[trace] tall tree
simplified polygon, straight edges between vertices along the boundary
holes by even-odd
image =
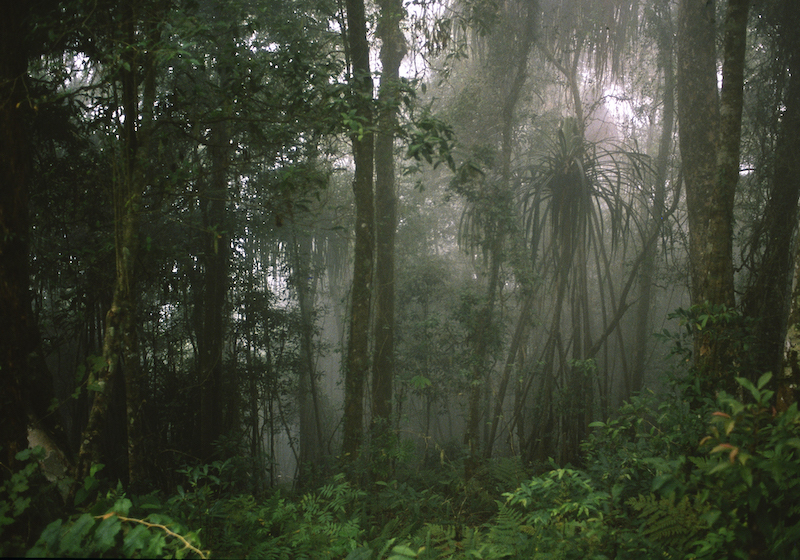
[[[0,393],[0,445],[2,449],[2,463],[10,467],[15,465],[15,454],[27,447],[27,426],[26,403],[30,397],[26,379],[33,369],[29,361],[32,351],[30,334],[35,327],[29,291],[28,248],[29,244],[28,185],[30,165],[29,143],[26,121],[33,110],[27,98],[25,83],[28,66],[28,35],[32,5],[18,2],[3,2],[2,9],[4,15],[0,24],[0,186],[0,296]],[[3,468],[3,479],[11,472]]]
[[[209,9],[213,19],[221,24],[212,38],[216,79],[213,88],[220,93],[220,105],[209,114],[210,132],[208,138],[209,160],[207,164],[209,169],[200,194],[203,232],[203,248],[200,260],[203,265],[203,285],[199,303],[202,317],[202,326],[198,338],[199,363],[201,390],[200,415],[200,457],[206,461],[211,460],[213,449],[212,445],[222,434],[225,425],[223,415],[227,392],[223,390],[223,350],[225,343],[226,307],[229,279],[229,262],[231,250],[230,225],[228,216],[229,172],[231,153],[231,128],[230,121],[232,110],[231,94],[235,64],[237,22],[229,22],[219,16],[226,12],[227,1],[213,2]]]
[[[467,135],[472,158],[461,167],[451,185],[467,202],[462,220],[461,240],[464,250],[479,255],[477,275],[482,293],[469,319],[471,352],[470,377],[464,443],[469,451],[469,459],[465,464],[466,477],[472,476],[481,457],[491,452],[488,441],[493,438],[489,424],[499,420],[489,417],[492,354],[501,339],[497,306],[503,285],[502,268],[508,257],[508,242],[513,216],[512,160],[519,121],[518,109],[528,77],[529,57],[534,43],[535,23],[538,14],[538,2],[509,2],[493,7],[494,11],[488,19],[493,23],[485,37],[476,39],[475,51],[480,65],[476,70],[480,75],[481,91],[470,91],[478,97],[483,116],[468,115]],[[484,167],[485,172],[475,173],[477,167]]]
[[[122,91],[118,122],[120,145],[114,167],[113,187],[116,269],[113,300],[107,313],[103,346],[103,369],[99,372],[88,423],[81,440],[77,479],[82,480],[93,464],[105,460],[100,438],[106,427],[114,387],[120,380],[125,384],[128,482],[132,488],[141,490],[148,473],[145,449],[144,416],[143,402],[146,373],[142,368],[138,335],[138,278],[137,261],[140,255],[139,228],[143,192],[146,186],[148,143],[153,123],[153,109],[155,102],[155,53],[159,30],[155,23],[161,13],[156,3],[140,2],[128,3],[112,14],[107,30],[112,43],[124,45],[119,57],[118,82],[111,85]],[[146,40],[142,44],[136,39],[141,32]]]
[[[373,277],[374,235],[375,230],[373,181],[374,161],[374,143],[372,102],[373,98],[373,82],[370,68],[364,0],[345,0],[347,16],[347,43],[351,66],[350,77],[351,95],[354,111],[351,121],[351,139],[355,169],[353,188],[356,208],[354,262],[348,342],[345,369],[344,431],[343,435],[342,456],[345,461],[356,458],[363,436],[363,404],[365,380],[369,373],[369,332]]]
[[[313,265],[313,246],[316,240],[310,232],[297,232],[298,227],[295,223],[292,244],[294,256],[294,269],[292,277],[297,296],[300,318],[300,361],[298,390],[299,436],[299,446],[298,485],[302,487],[309,479],[306,475],[312,471],[313,465],[320,457],[324,446],[316,366],[316,350],[314,342],[315,318],[314,307],[316,298],[317,276],[318,272]]]
[[[717,74],[715,2],[702,0],[681,0],[678,13],[677,72],[677,88],[680,147],[689,221],[689,247],[692,304],[735,307],[732,252],[734,199],[739,173],[739,148],[743,99],[742,94],[747,23],[749,0],[730,0],[726,14],[721,97],[717,89]],[[713,377],[722,375],[728,359],[722,336],[708,328],[694,339],[694,364]]]
[[[746,315],[757,319],[754,332],[761,371],[781,372],[783,368],[783,358],[787,327],[795,322],[788,320],[791,298],[792,275],[796,266],[796,235],[800,194],[800,160],[794,156],[796,140],[800,135],[800,39],[794,31],[800,23],[800,4],[786,0],[769,4],[769,9],[761,11],[759,20],[766,26],[763,39],[769,43],[771,56],[764,69],[768,74],[763,84],[777,95],[767,95],[771,103],[766,106],[784,105],[778,119],[770,120],[778,125],[774,131],[768,123],[764,141],[769,143],[769,138],[775,138],[774,145],[768,144],[768,157],[760,164],[768,169],[765,174],[769,187],[769,196],[762,215],[757,221],[750,242],[751,250],[759,252],[753,264],[754,270],[742,299],[743,308]],[[785,379],[787,386],[792,382]]]
[[[376,254],[374,348],[372,386],[372,420],[375,430],[372,435],[386,444],[389,433],[395,358],[394,354],[395,306],[395,237],[397,225],[394,146],[397,112],[400,99],[400,89],[399,68],[407,50],[400,24],[404,16],[402,2],[398,0],[379,0],[380,16],[377,35],[381,42],[380,59],[382,64],[375,145],[375,162]]]
[[[675,112],[675,85],[673,25],[672,16],[668,0],[660,0],[654,4],[655,15],[658,19],[656,42],[658,53],[658,65],[663,75],[663,88],[661,117],[660,121],[661,127],[656,156],[652,192],[652,205],[648,218],[648,238],[652,230],[659,230],[664,226],[666,190],[669,168],[669,160],[673,147]],[[649,242],[642,250],[646,252],[641,268],[639,280],[639,298],[636,311],[636,329],[631,372],[626,389],[626,394],[638,393],[643,389],[647,364],[646,357],[649,337],[651,339],[650,319],[654,296],[653,287],[655,281],[657,245]]]

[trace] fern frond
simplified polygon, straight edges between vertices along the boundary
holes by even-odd
[[[638,517],[644,521],[641,534],[651,540],[682,551],[686,551],[691,543],[709,528],[703,516],[711,507],[696,495],[693,501],[688,495],[676,502],[674,494],[667,498],[660,498],[652,493],[648,495],[640,495],[636,498],[629,499],[626,504],[639,513]]]

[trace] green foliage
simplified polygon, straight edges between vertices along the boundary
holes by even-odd
[[[12,555],[24,549],[30,532],[29,526],[43,517],[37,510],[42,509],[43,503],[46,499],[46,488],[51,485],[46,483],[40,470],[39,463],[45,456],[45,450],[41,447],[19,451],[14,458],[24,466],[17,471],[4,478],[0,490],[0,556]]]
[[[43,459],[45,453],[43,448],[39,447],[33,449],[26,449],[17,453],[14,459],[26,463],[22,469],[12,474],[9,478],[5,480],[0,488],[0,537],[2,537],[4,528],[10,525],[28,509],[32,501],[30,480],[39,468],[37,461]]]
[[[170,513],[176,517],[184,516],[203,532],[205,544],[213,550],[215,555],[226,557],[291,558],[344,558],[362,542],[363,534],[361,508],[367,494],[351,486],[341,474],[316,491],[308,493],[292,501],[277,492],[267,500],[257,501],[251,494],[228,494],[224,475],[227,468],[224,463],[216,463],[207,467],[196,467],[185,471],[194,482],[188,490],[179,489],[179,494],[169,500]]]
[[[707,428],[706,418],[711,411],[710,404],[700,408],[682,397],[679,389],[671,398],[660,398],[651,392],[636,396],[621,406],[615,416],[604,422],[599,421],[589,424],[594,429],[581,446],[587,473],[612,495],[615,501],[620,504],[629,498],[649,491],[654,480],[669,475],[677,469],[685,456],[696,452],[697,444]]]
[[[47,525],[29,556],[204,557],[197,535],[214,556],[235,557],[381,560],[489,558],[582,559],[747,558],[756,552],[760,557],[798,559],[795,543],[800,541],[800,415],[795,404],[781,413],[774,408],[769,373],[754,382],[740,376],[736,396],[720,391],[715,400],[700,393],[698,372],[680,370],[671,376],[669,389],[658,395],[648,392],[630,399],[608,420],[591,423],[592,433],[582,445],[582,467],[550,465],[534,477],[517,457],[499,458],[484,463],[469,480],[464,478],[458,450],[441,451],[437,459],[419,466],[408,443],[398,439],[374,445],[349,475],[338,474],[318,489],[296,496],[278,492],[264,498],[247,491],[247,466],[233,459],[184,468],[175,495],[126,496],[120,485],[110,490],[98,476],[100,464],[77,487],[76,503],[92,503],[74,514]],[[38,450],[24,454],[30,463],[4,484],[0,512],[0,532],[30,509]],[[407,387],[425,397],[441,382],[417,368]],[[382,452],[392,469],[385,471],[370,466],[371,459]],[[575,364],[590,372],[592,363]],[[365,480],[362,488],[351,480]]]
[[[694,382],[691,395],[698,399],[706,398],[720,388],[736,389],[732,381],[735,376],[749,377],[755,375],[760,371],[758,354],[754,350],[756,346],[754,340],[754,321],[736,310],[727,308],[724,304],[712,305],[707,302],[701,305],[694,305],[687,309],[679,308],[667,318],[678,320],[681,331],[671,334],[665,329],[660,337],[673,342],[673,354],[681,356],[687,366],[692,356],[692,341],[701,341],[700,354],[715,353],[717,361],[721,363],[721,368],[726,374],[725,378],[712,378],[705,372],[692,372],[689,376]],[[682,371],[690,372],[691,368],[686,368]]]
[[[63,509],[63,503],[49,505],[46,511],[40,511],[44,506],[43,499],[57,492],[57,484],[47,482],[40,471],[39,462],[44,459],[44,449],[38,448],[20,451],[15,458],[25,465],[4,482],[0,494],[0,555],[25,555],[29,557],[51,557],[206,558],[209,554],[201,550],[198,535],[163,513],[165,506],[154,496],[129,499],[124,493],[120,485],[97,498],[87,509],[37,527],[41,533],[31,548],[12,531],[22,522],[32,528],[47,515],[51,520],[56,509]],[[90,473],[76,489],[74,502],[79,505],[95,494],[105,483],[96,477],[103,465],[94,465]],[[160,510],[148,514],[145,510]]]
[[[28,557],[67,557],[182,558],[208,558],[207,553],[201,550],[197,534],[187,531],[183,526],[166,516],[154,513],[141,518],[132,515],[132,501],[117,491],[108,495],[105,500],[99,501],[91,511],[70,517],[66,521],[59,519],[48,525],[34,546],[28,552]],[[114,503],[103,513],[99,513],[106,501]]]
[[[661,545],[671,554],[675,553],[680,554],[688,551],[691,543],[698,538],[708,530],[708,523],[704,516],[708,511],[710,507],[701,497],[695,496],[692,500],[688,495],[678,500],[674,493],[666,497],[659,497],[655,494],[652,493],[628,500],[627,504],[635,511],[639,513],[639,517],[643,522],[640,529],[640,533],[643,537]]]
[[[650,393],[632,399],[611,420],[593,423],[593,433],[583,445],[585,469],[553,465],[532,478],[516,457],[490,461],[465,481],[456,460],[422,471],[407,468],[407,458],[396,453],[397,479],[369,483],[369,493],[338,475],[316,490],[294,497],[277,492],[263,500],[238,490],[243,473],[231,460],[186,468],[176,495],[162,501],[157,494],[128,498],[119,486],[97,499],[89,509],[49,524],[28,554],[32,556],[204,557],[197,534],[216,556],[235,557],[376,560],[500,558],[566,559],[747,558],[752,552],[768,558],[798,558],[795,544],[800,538],[800,416],[795,405],[780,413],[772,407],[773,392],[767,388],[771,375],[763,375],[756,384],[738,377],[743,400],[721,392],[713,408],[693,408],[678,392],[658,400]],[[4,522],[24,510],[30,468],[5,485]],[[92,495],[101,485],[94,473],[80,486]],[[701,443],[697,433],[704,423],[707,436]]]
[[[754,550],[771,558],[799,558],[800,554],[795,545],[800,541],[800,416],[795,402],[784,412],[777,412],[772,403],[774,392],[765,388],[772,376],[767,372],[755,384],[744,378],[736,378],[737,383],[752,397],[752,402],[746,404],[728,394],[721,393],[718,400],[722,409],[713,414],[710,435],[701,442],[709,454],[707,460],[697,462],[697,467],[714,510],[709,516],[713,531],[699,543],[698,554],[709,558],[723,553],[735,558],[741,556],[743,550]]]
[[[505,493],[506,501],[503,508],[513,508],[525,514],[518,519],[525,532],[530,533],[536,541],[536,547],[541,550],[551,550],[554,554],[566,557],[591,557],[603,548],[604,516],[609,510],[610,494],[599,490],[585,472],[567,468],[556,468],[524,483],[514,492]]]
[[[57,519],[46,526],[35,543],[27,552],[27,557],[97,557],[208,558],[208,553],[201,550],[197,534],[189,531],[182,525],[162,513],[155,512],[148,514],[144,510],[163,510],[164,506],[154,496],[146,499],[146,504],[136,504],[123,493],[119,485],[94,501],[89,509],[62,519]],[[101,468],[94,468],[78,491],[93,492],[102,484],[94,476]],[[138,503],[142,499],[134,498]]]
[[[435,168],[444,162],[451,171],[455,171],[456,165],[452,155],[454,140],[454,133],[451,127],[446,123],[432,115],[425,113],[403,131],[402,135],[408,143],[407,156],[417,161],[424,160]]]

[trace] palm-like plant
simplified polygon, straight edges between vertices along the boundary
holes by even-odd
[[[622,315],[629,306],[626,300],[637,265],[630,270],[622,292],[618,293],[612,280],[613,264],[625,258],[625,250],[634,230],[643,231],[636,210],[637,186],[648,180],[650,169],[646,156],[621,148],[605,149],[586,142],[580,124],[574,119],[565,119],[554,135],[545,142],[545,150],[532,158],[532,163],[519,176],[516,202],[522,231],[533,266],[551,279],[550,290],[555,293],[551,308],[541,310],[550,317],[539,360],[543,367],[539,388],[544,396],[558,394],[564,397],[560,413],[558,399],[550,398],[537,425],[543,428],[529,435],[529,452],[533,452],[533,441],[547,442],[546,431],[557,434],[554,444],[562,461],[572,459],[595,403],[589,395],[593,383],[602,395],[608,392],[609,384],[608,374],[593,381],[585,374],[594,366],[592,362],[611,334],[617,332]],[[541,452],[551,454],[554,450],[545,445]],[[530,379],[525,393],[532,388]],[[597,283],[590,286],[590,278]]]

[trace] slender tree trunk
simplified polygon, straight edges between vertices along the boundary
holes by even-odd
[[[474,352],[474,360],[468,407],[468,417],[464,440],[469,449],[469,458],[465,463],[465,475],[468,479],[473,474],[481,455],[479,438],[481,418],[492,413],[481,408],[482,393],[487,382],[487,367],[489,356],[489,336],[495,325],[495,305],[500,287],[500,271],[511,212],[511,162],[513,147],[514,114],[527,77],[528,58],[534,41],[534,24],[538,11],[538,3],[523,3],[507,5],[508,12],[504,16],[518,28],[519,34],[512,48],[514,65],[509,69],[498,67],[494,70],[501,73],[497,80],[503,101],[500,109],[501,137],[501,155],[500,184],[492,187],[496,213],[486,231],[489,266],[486,300],[480,314]],[[485,430],[486,449],[489,445],[490,433]],[[501,33],[508,32],[504,28]]]
[[[391,428],[392,390],[394,373],[395,281],[394,258],[397,221],[396,210],[394,146],[397,108],[399,104],[399,66],[406,53],[405,39],[399,25],[404,16],[402,2],[398,0],[377,0],[381,10],[377,34],[381,42],[380,56],[382,68],[379,98],[378,129],[375,141],[375,153],[376,265],[376,310],[375,314],[372,389],[372,411],[373,435],[378,445],[387,446]]]
[[[126,392],[126,416],[129,486],[136,491],[142,490],[147,473],[144,445],[142,386],[144,379],[138,348],[137,321],[136,261],[138,257],[139,216],[144,178],[143,166],[138,162],[141,140],[137,124],[139,120],[139,86],[137,75],[142,68],[142,55],[133,48],[137,18],[136,5],[128,4],[124,9],[123,28],[128,46],[122,54],[125,64],[120,71],[120,83],[122,91],[122,111],[125,117],[121,125],[122,155],[114,183],[116,278],[111,308],[107,313],[103,346],[104,369],[98,373],[89,421],[83,435],[79,455],[77,483],[81,483],[93,463],[102,462],[101,435],[107,422],[114,387],[122,374]],[[140,127],[146,130],[151,125],[154,91],[151,60],[143,66],[147,82],[144,104],[147,109]]]
[[[222,369],[224,341],[224,316],[228,279],[228,265],[230,249],[230,241],[225,218],[227,191],[227,126],[222,123],[215,123],[212,135],[211,160],[212,169],[210,183],[207,188],[203,220],[205,243],[202,261],[204,265],[204,285],[202,301],[202,336],[198,337],[201,378],[201,457],[205,462],[211,459],[213,452],[212,443],[220,437],[223,421],[223,402]]]
[[[487,366],[489,358],[489,340],[491,331],[496,300],[499,288],[499,275],[502,256],[503,236],[498,232],[494,230],[489,252],[490,263],[487,290],[487,299],[479,311],[475,336],[475,345],[473,353],[472,376],[468,404],[468,416],[464,439],[464,444],[468,447],[469,457],[465,463],[465,477],[470,478],[474,473],[480,459],[480,424],[483,413],[481,405],[483,391],[488,379],[487,372]]]
[[[727,227],[719,222],[720,215],[716,208],[728,206],[724,194],[716,191],[716,156],[718,140],[719,105],[717,91],[715,33],[715,3],[702,0],[681,0],[678,21],[678,47],[677,88],[680,144],[689,218],[690,239],[691,291],[693,304],[714,303],[732,304],[732,281],[724,264],[728,242]]]
[[[499,425],[503,418],[503,406],[509,382],[513,371],[518,365],[521,360],[521,349],[526,337],[527,328],[530,320],[529,316],[533,305],[533,295],[529,294],[525,298],[519,314],[501,379],[498,389],[493,412],[491,418],[489,435],[484,450],[484,458],[489,460],[492,456],[493,448]]]
[[[223,361],[225,338],[226,314],[225,305],[228,288],[228,275],[231,247],[227,204],[231,141],[230,124],[228,119],[232,111],[231,102],[227,97],[222,100],[222,117],[211,124],[210,143],[210,174],[202,202],[204,239],[205,243],[202,259],[204,266],[204,287],[202,301],[202,336],[198,339],[200,355],[201,389],[201,442],[200,455],[203,461],[209,461],[213,454],[213,444],[222,434],[225,424],[225,406],[230,395],[223,383]],[[235,63],[234,37],[230,36],[219,37],[217,48],[217,71],[221,93],[230,91],[232,68]]]
[[[355,166],[353,189],[356,207],[353,284],[345,376],[344,428],[342,450],[342,460],[351,461],[356,457],[363,438],[363,409],[364,383],[369,371],[369,333],[373,267],[374,244],[373,141],[371,101],[373,96],[373,84],[370,72],[368,43],[366,33],[365,9],[363,0],[346,0],[347,20],[347,41],[352,62],[351,91],[358,121],[357,128],[351,136]]]
[[[34,326],[29,287],[29,232],[28,181],[30,169],[29,139],[26,123],[30,110],[26,95],[25,84],[28,62],[27,38],[30,9],[25,2],[3,2],[3,18],[0,24],[0,416],[0,445],[2,449],[1,463],[13,470],[16,463],[15,454],[27,447],[27,424],[26,403],[31,396],[26,385],[26,379],[30,371],[29,357],[32,351],[30,334]],[[0,480],[5,480],[12,472],[4,468]]]
[[[660,137],[655,164],[655,175],[653,189],[653,206],[650,213],[651,219],[649,231],[655,229],[661,230],[665,209],[665,194],[669,157],[671,151],[674,128],[675,102],[675,86],[673,56],[672,24],[668,3],[664,2],[661,8],[664,27],[660,32],[658,40],[659,57],[664,76],[664,87]],[[625,391],[629,394],[641,392],[644,386],[644,379],[647,366],[646,354],[651,336],[650,311],[653,299],[653,286],[656,270],[657,243],[645,244],[643,248],[646,253],[639,278],[639,300],[637,304],[635,323],[636,327],[633,365],[631,379]],[[652,234],[648,231],[647,238]]]
[[[790,52],[788,65],[790,75],[784,98],[785,109],[781,121],[775,148],[775,162],[769,199],[762,220],[762,227],[758,229],[763,237],[764,251],[759,263],[755,279],[743,298],[744,309],[747,315],[758,319],[755,334],[761,371],[770,371],[776,374],[783,371],[784,347],[788,326],[795,323],[788,320],[792,299],[791,295],[793,271],[797,265],[795,261],[797,242],[798,202],[800,198],[800,160],[797,156],[797,140],[800,135],[800,42],[794,41],[795,48]],[[761,240],[755,239],[752,244],[757,247]],[[788,20],[800,20],[800,14]]]
[[[142,194],[147,186],[150,173],[148,157],[154,125],[154,110],[156,93],[154,47],[159,38],[158,21],[162,15],[163,5],[158,4],[144,19],[145,35],[150,44],[148,52],[133,52],[130,63],[132,68],[140,68],[143,78],[141,102],[141,118],[138,127],[132,125],[126,134],[133,135],[130,143],[134,149],[128,156],[132,158],[128,166],[129,200],[127,212],[123,221],[123,257],[130,260],[123,265],[130,312],[124,316],[123,349],[128,439],[128,462],[129,490],[136,492],[145,491],[149,470],[147,456],[144,409],[147,375],[141,364],[138,341],[138,293],[134,288],[138,276],[135,265],[139,255],[139,215]],[[129,82],[125,90],[132,90],[133,94],[125,94],[125,115],[138,113],[139,99],[137,78],[126,73],[123,78]],[[128,33],[131,41],[135,39],[133,13]]]
[[[316,378],[314,338],[314,310],[316,273],[311,266],[312,238],[309,234],[301,234],[299,238],[295,233],[294,245],[295,249],[294,261],[295,265],[294,282],[299,305],[301,334],[300,345],[301,370],[299,375],[298,394],[299,416],[299,460],[297,481],[298,487],[302,488],[309,479],[308,475],[323,450],[322,429]]]

